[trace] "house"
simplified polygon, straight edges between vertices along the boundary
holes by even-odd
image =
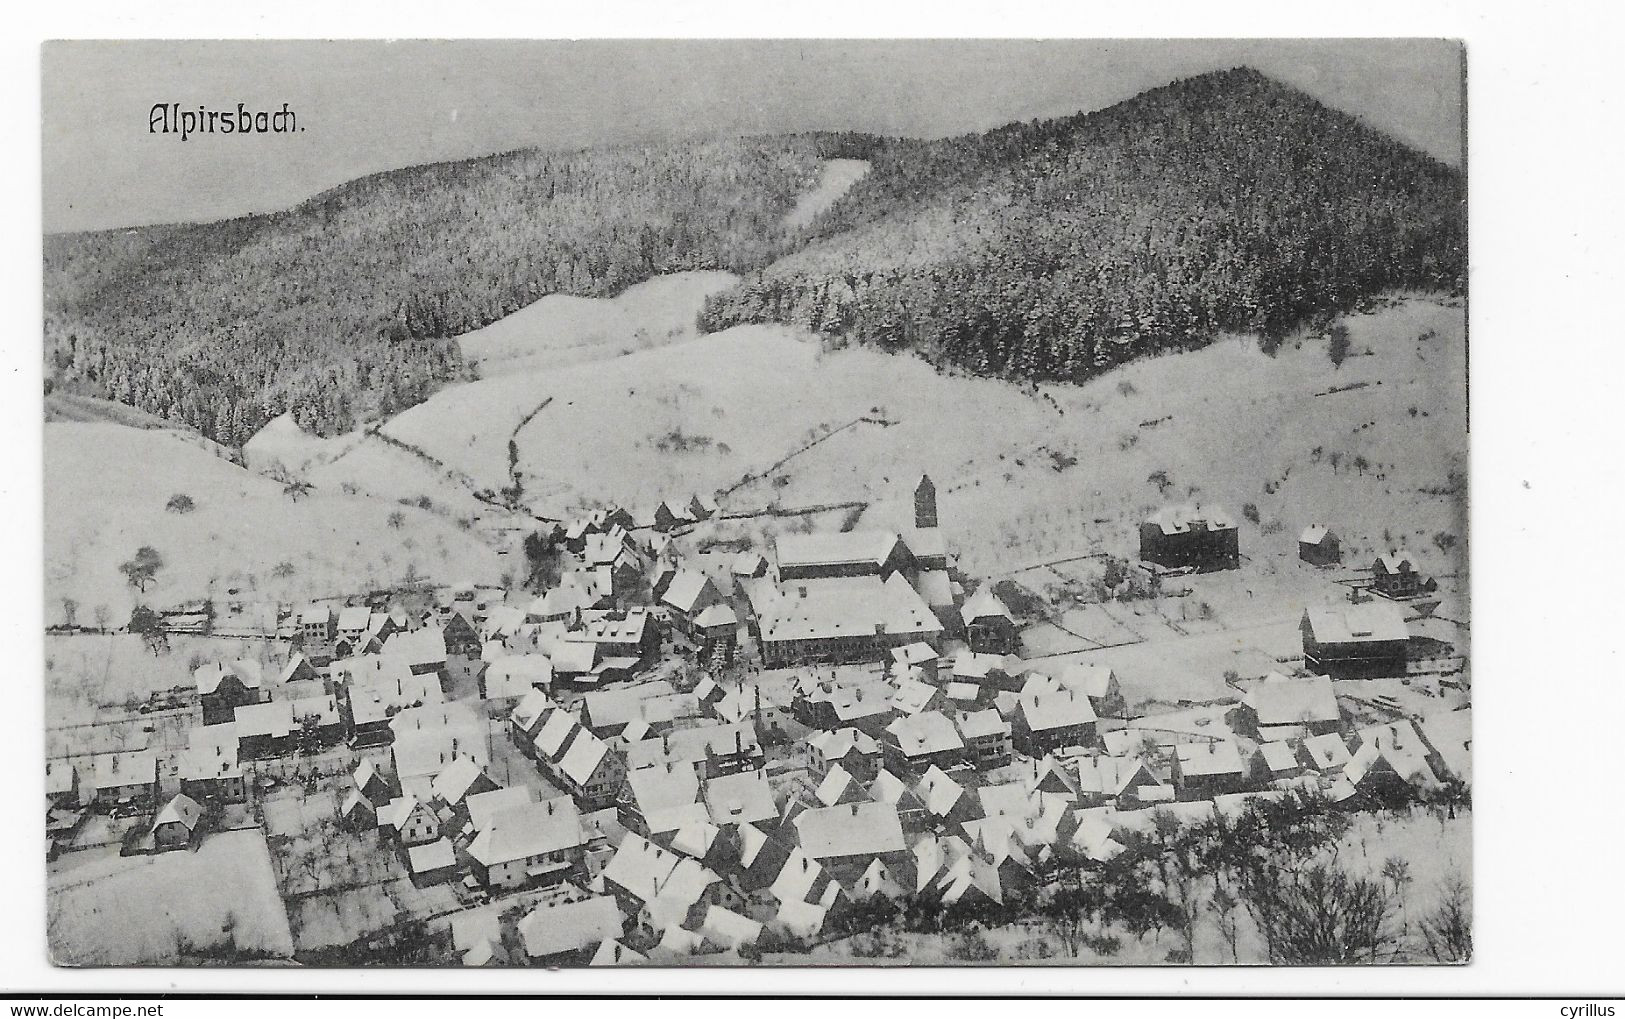
[[[576,804],[567,797],[555,798],[509,806],[495,813],[468,846],[467,853],[474,878],[487,889],[511,889],[530,884],[557,884],[580,869],[587,839]]]
[[[653,940],[670,928],[698,924],[708,906],[723,903],[724,887],[720,877],[694,859],[661,847],[634,833],[628,833],[600,876],[605,891],[614,897],[624,914],[637,918],[638,928],[645,938]]]
[[[440,821],[430,805],[410,794],[404,794],[377,809],[376,813],[378,826],[393,833],[403,846],[421,845],[433,841],[441,837]]]
[[[554,676],[552,662],[543,654],[503,654],[489,661],[479,676],[479,691],[482,699],[499,700],[522,699],[534,691],[544,692],[551,689]]]
[[[80,784],[77,769],[71,761],[62,759],[47,759],[45,765],[47,804],[70,808],[80,803]]]
[[[796,720],[810,728],[819,729],[856,728],[872,736],[879,735],[894,716],[893,690],[879,673],[850,672],[838,678],[798,683],[792,698],[791,711]]]
[[[1307,734],[1320,735],[1338,731],[1343,723],[1343,717],[1329,675],[1293,678],[1273,672],[1246,692],[1242,700],[1242,714],[1255,735],[1275,727],[1301,727]]]
[[[698,718],[701,713],[699,703],[693,693],[677,693],[668,681],[661,680],[585,694],[581,715],[582,722],[601,737],[608,738],[619,734],[633,721],[645,722],[656,733],[670,730],[677,719]]]
[[[1019,695],[1012,723],[1015,745],[1031,756],[1037,756],[1066,747],[1091,745],[1095,742],[1096,716],[1088,696],[1069,690],[1025,692]]]
[[[947,768],[962,762],[965,756],[965,744],[953,722],[943,712],[931,711],[897,718],[886,727],[882,745],[887,766],[903,774],[920,775],[933,766]]]
[[[1371,589],[1390,599],[1404,599],[1436,590],[1438,584],[1433,578],[1420,575],[1413,559],[1403,552],[1397,552],[1379,557],[1373,562]]]
[[[1350,762],[1344,769],[1343,777],[1364,790],[1368,772],[1375,772],[1379,779],[1388,772],[1414,789],[1429,789],[1438,785],[1438,778],[1430,761],[1431,749],[1412,721],[1407,719],[1391,723],[1368,726],[1357,731],[1355,735],[1356,746]]]
[[[439,807],[450,808],[461,808],[470,796],[495,790],[500,787],[472,757],[460,757],[454,760],[433,778],[430,788],[433,802]]]
[[[995,709],[987,708],[978,711],[957,713],[954,719],[964,743],[969,762],[980,771],[1002,766],[1010,762],[1013,752],[1012,727]]]
[[[1409,630],[1400,607],[1390,601],[1374,600],[1356,604],[1307,608],[1301,619],[1300,626],[1306,667],[1312,671],[1329,675],[1335,679],[1406,675],[1408,667]]]
[[[953,829],[967,821],[974,820],[983,815],[979,800],[971,788],[949,776],[947,772],[934,765],[923,774],[914,787],[915,794],[924,807],[927,818],[946,829]]]
[[[1118,677],[1110,667],[1101,662],[1079,661],[1066,666],[1057,680],[1061,688],[1084,694],[1089,698],[1097,716],[1122,717],[1127,710]]]
[[[469,795],[464,802],[463,809],[467,816],[466,833],[471,835],[488,830],[499,814],[508,809],[539,801],[534,788],[522,785],[499,788]]]
[[[1259,744],[1253,767],[1256,778],[1266,784],[1273,782],[1295,779],[1303,775],[1305,770],[1291,744],[1284,741],[1273,741]]]
[[[178,761],[182,791],[194,799],[209,799],[239,804],[246,799],[244,775],[238,759],[239,751],[238,731],[235,724],[201,725],[192,729],[189,745]]]
[[[758,606],[753,601],[764,666],[776,668],[811,662],[856,662],[881,660],[895,647],[936,640],[943,630],[942,624],[900,571],[886,575],[864,574],[837,581],[786,581]]]
[[[1305,769],[1324,774],[1334,774],[1339,772],[1349,764],[1351,756],[1342,736],[1336,732],[1304,739],[1296,756],[1297,760]]]
[[[720,723],[673,730],[657,739],[644,740],[627,747],[628,767],[632,769],[682,763],[698,769],[706,778],[763,768],[765,755],[753,724],[746,721],[738,723]]]
[[[1185,569],[1201,572],[1239,568],[1239,531],[1236,522],[1221,507],[1185,505],[1166,507],[1147,517],[1140,526],[1140,559],[1171,569]]]
[[[886,578],[901,570],[914,568],[914,556],[896,533],[876,530],[852,531],[778,535],[773,542],[779,577],[784,581],[870,576]]]
[[[873,781],[881,768],[882,754],[880,743],[863,731],[851,726],[816,732],[807,738],[809,770],[815,777],[824,778],[835,766],[841,768],[859,782],[866,783]]]
[[[695,522],[685,504],[676,501],[666,500],[657,505],[652,516],[652,526],[658,531],[668,531]]]
[[[559,711],[551,714],[538,734],[536,742],[536,760],[553,780],[578,800],[584,809],[593,810],[615,805],[626,771],[624,759],[603,740],[566,713]]]
[[[1120,803],[1124,801],[1141,801],[1141,790],[1162,786],[1161,781],[1139,756],[1097,756],[1076,759],[1077,798],[1079,803],[1089,806]]]
[[[1471,785],[1472,713],[1470,707],[1456,710],[1435,712],[1422,717],[1417,727],[1431,753],[1430,762],[1436,775],[1443,779],[1454,779],[1467,785]]]
[[[371,609],[365,605],[349,605],[340,608],[336,613],[333,638],[338,653],[345,654],[357,653],[369,632],[373,614]]]
[[[659,599],[659,605],[669,614],[675,629],[692,639],[696,639],[696,620],[706,609],[724,603],[722,595],[710,578],[700,571],[684,567],[677,569],[666,583]]]
[[[344,740],[345,730],[343,716],[336,697],[331,694],[318,693],[287,702],[293,725],[290,735],[296,751],[315,752],[336,745]]]
[[[1316,566],[1331,566],[1341,562],[1341,544],[1339,536],[1324,524],[1310,524],[1300,534],[1298,543],[1300,560]]]
[[[689,498],[686,508],[691,519],[698,521],[706,520],[716,515],[720,511],[717,501],[713,496],[696,493]]]
[[[300,612],[297,618],[298,636],[307,645],[318,645],[331,643],[336,635],[336,614],[330,605],[311,604]]]
[[[835,806],[814,808],[802,812],[793,823],[800,849],[827,870],[838,881],[855,882],[876,858],[892,865],[899,865],[908,853],[900,820],[894,807],[889,804],[873,802],[853,802]]]
[[[730,573],[737,583],[740,578],[760,578],[766,576],[768,569],[768,562],[761,554],[751,551],[745,550],[736,554],[730,564]]]
[[[1018,649],[1018,641],[1016,623],[1010,611],[994,593],[990,585],[983,585],[960,609],[966,639],[973,652],[1003,655],[1015,653]]]
[[[939,657],[936,649],[927,643],[918,642],[892,649],[891,656],[896,667],[904,670],[917,669],[924,680],[934,685],[937,681],[938,663]]]
[[[292,735],[295,727],[292,704],[286,701],[269,701],[240,706],[235,709],[235,724],[238,740],[238,755],[245,759],[262,759],[285,755],[293,749]]]
[[[643,607],[619,612],[599,611],[582,614],[582,629],[570,631],[566,643],[577,642],[589,643],[597,648],[599,661],[609,658],[627,658],[638,664],[646,664],[658,656],[660,644],[660,632],[648,610]]]
[[[392,784],[374,764],[370,758],[363,757],[352,775],[353,782],[357,791],[374,806],[387,802],[392,796]]]
[[[620,940],[606,940],[601,944],[588,963],[589,966],[629,966],[647,963],[647,957],[628,947]]]
[[[1171,771],[1173,785],[1180,795],[1187,799],[1206,799],[1215,795],[1239,792],[1245,784],[1246,772],[1237,745],[1230,740],[1199,741],[1178,744]]]
[[[679,762],[670,764],[636,768],[629,771],[618,799],[621,822],[627,829],[649,837],[669,833],[694,820],[708,817],[707,809],[700,801],[701,783],[696,770],[690,765]]]
[[[478,631],[460,611],[454,611],[445,619],[442,631],[442,638],[448,658],[478,659],[481,655],[483,647],[482,639]]]
[[[256,704],[268,699],[268,693],[263,688],[263,675],[260,663],[252,660],[237,660],[230,663],[216,662],[202,665],[193,672],[193,680],[198,692],[205,726],[233,721],[236,707]]]
[[[778,819],[778,811],[766,770],[749,770],[707,779],[701,789],[701,795],[712,822],[717,826],[732,824],[752,824],[771,831]]]
[[[517,931],[527,958],[532,965],[574,965],[595,958],[602,945],[618,945],[623,932],[623,920],[615,899],[608,896],[592,896],[582,899],[540,905],[518,922]]]
[[[339,812],[342,823],[351,831],[365,831],[377,827],[377,814],[373,805],[362,793],[359,789],[351,789],[341,803]]]
[[[483,769],[489,762],[488,734],[483,716],[466,702],[452,702],[433,706],[407,709],[395,715],[391,721],[393,737],[390,753],[396,781],[407,791],[419,791],[425,799],[432,798],[429,785],[433,778],[457,761],[467,758]]]
[[[457,867],[457,858],[454,846],[449,839],[442,837],[430,842],[404,846],[408,877],[416,888],[449,882],[455,878]]]
[[[152,834],[156,852],[189,848],[198,834],[203,818],[203,809],[195,800],[183,793],[170,798],[154,819]]]
[[[381,654],[404,661],[413,675],[439,677],[447,670],[448,652],[444,630],[437,626],[429,625],[416,630],[393,633],[383,644]]]

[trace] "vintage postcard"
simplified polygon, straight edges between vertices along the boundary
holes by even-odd
[[[42,48],[46,836],[48,953],[57,966],[723,966],[1460,964],[1472,956],[1465,49],[1451,40],[58,42]]]

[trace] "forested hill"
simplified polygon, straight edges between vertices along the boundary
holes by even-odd
[[[45,349],[48,378],[61,390],[110,399],[192,426],[217,441],[238,446],[272,417],[291,409],[301,425],[328,435],[413,405],[465,370],[453,336],[502,317],[549,293],[606,296],[657,274],[690,269],[756,270],[789,248],[782,217],[818,178],[820,140],[802,136],[555,152],[529,151],[404,169],[357,180],[283,212],[212,223],[48,236],[45,240]]]
[[[714,330],[743,322],[782,321],[890,349],[913,348],[932,360],[980,373],[1027,378],[1076,379],[1142,354],[1201,345],[1223,330],[1256,330],[1269,337],[1350,307],[1361,297],[1389,288],[1461,289],[1465,284],[1466,209],[1464,175],[1252,70],[1243,68],[1185,79],[1098,112],[1050,121],[1015,124],[981,135],[870,146],[871,171],[810,228],[820,239],[707,305],[701,326]]]

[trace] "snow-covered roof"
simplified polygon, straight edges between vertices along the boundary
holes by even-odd
[[[879,567],[888,560],[900,539],[895,532],[875,530],[855,530],[844,532],[819,532],[807,534],[781,534],[775,538],[775,553],[779,568],[861,564]]]
[[[1379,599],[1357,604],[1333,606],[1313,606],[1305,610],[1313,639],[1321,643],[1350,643],[1400,641],[1408,640],[1409,632],[1401,608],[1394,603]]]
[[[519,921],[518,931],[528,957],[538,959],[578,951],[615,942],[622,934],[622,919],[615,899],[608,896],[594,896],[569,902],[562,902],[539,906]]]
[[[1259,725],[1281,725],[1302,723],[1335,722],[1340,718],[1340,711],[1329,675],[1294,678],[1273,672],[1246,692],[1242,702],[1255,711]]]
[[[556,798],[510,806],[496,812],[467,848],[469,855],[484,866],[490,866],[527,859],[584,845],[585,836],[578,809],[569,797]]]

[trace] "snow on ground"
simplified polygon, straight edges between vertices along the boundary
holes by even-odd
[[[179,851],[150,856],[110,857],[68,871],[48,880],[48,929],[52,958],[57,964],[88,966],[167,965],[205,955],[228,958],[238,952],[253,958],[291,958],[293,950],[287,917],[277,891],[264,838],[258,831],[237,831],[211,835],[194,851]]]
[[[329,438],[325,438],[303,430],[294,419],[290,411],[270,420],[243,445],[243,460],[252,470],[269,475],[284,473],[291,476],[304,476],[313,468],[342,455],[361,441],[364,433],[357,431]]]
[[[740,278],[725,271],[691,271],[660,276],[630,287],[613,298],[593,298],[551,294],[508,316],[457,338],[465,358],[478,366],[482,379],[608,359],[638,350],[679,342],[693,336],[696,318],[706,297],[735,285]]]
[[[814,188],[800,196],[796,204],[785,217],[784,224],[791,229],[799,229],[810,225],[817,215],[829,208],[869,171],[870,163],[864,160],[848,159],[833,159],[824,162],[820,170],[820,177]]]
[[[199,665],[216,660],[252,659],[261,662],[268,676],[274,676],[287,660],[287,644],[275,640],[171,635],[168,650],[153,655],[141,636],[130,634],[46,634],[45,639],[45,679],[50,723],[58,726],[91,721],[94,710],[104,705],[121,705],[130,700],[145,701],[152,692],[174,691],[179,688],[195,689],[192,673]]]
[[[497,554],[442,516],[415,508],[319,488],[296,501],[285,494],[283,485],[160,433],[113,425],[60,423],[45,425],[45,566],[47,623],[65,622],[64,598],[75,603],[78,625],[92,625],[99,609],[113,627],[125,624],[135,603],[164,607],[207,597],[251,601],[299,600],[401,579],[410,565],[422,577],[492,581],[501,573]],[[153,546],[165,564],[144,593],[131,586],[118,568],[142,546]],[[183,514],[165,508],[177,493],[191,497],[196,508]]]

